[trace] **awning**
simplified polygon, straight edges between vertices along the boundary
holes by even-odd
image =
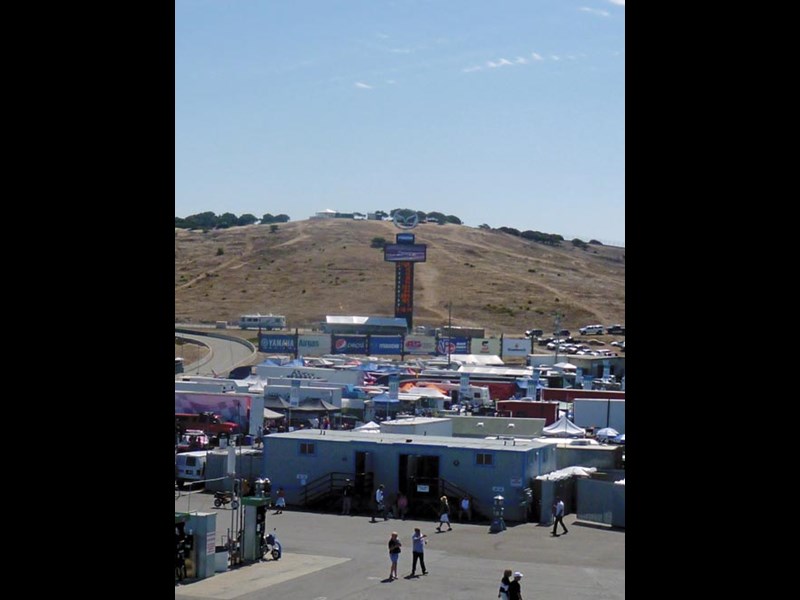
[[[275,419],[284,418],[285,416],[284,414],[273,411],[269,409],[265,408],[264,411],[264,418],[267,419]]]

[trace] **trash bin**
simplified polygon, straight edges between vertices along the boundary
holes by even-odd
[[[244,438],[244,445],[251,446],[253,443],[253,436],[251,435],[245,435]]]
[[[227,571],[228,567],[228,563],[229,555],[227,548],[224,546],[216,546],[215,553],[215,572],[223,572]]]

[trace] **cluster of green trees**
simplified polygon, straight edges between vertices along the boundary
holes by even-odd
[[[282,214],[275,216],[271,214],[267,213],[260,219],[251,214],[244,214],[239,217],[232,213],[225,213],[218,216],[214,213],[209,211],[192,215],[185,218],[175,216],[175,227],[186,229],[200,229],[204,230],[219,229],[223,229],[231,227],[249,225],[257,223],[265,224],[282,223],[288,222],[290,219],[289,215]]]
[[[501,227],[496,230],[512,235],[547,245],[560,246],[564,239],[560,234],[552,234],[529,230],[520,232],[519,230],[511,227]]]

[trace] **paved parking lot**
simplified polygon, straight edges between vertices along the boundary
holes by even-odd
[[[394,520],[371,522],[368,516],[346,516],[289,510],[279,515],[268,514],[267,529],[275,528],[283,546],[283,557],[278,561],[268,560],[240,567],[201,581],[175,585],[175,600],[206,598],[229,600],[275,598],[319,600],[357,599],[405,599],[450,598],[462,600],[495,598],[503,570],[507,568],[523,572],[522,593],[525,598],[564,600],[616,600],[625,598],[625,532],[576,522],[573,514],[564,519],[570,533],[552,538],[549,528],[532,523],[513,525],[501,533],[490,534],[488,524],[453,524],[453,531],[437,533],[432,521]],[[217,511],[217,543],[221,543],[231,522],[231,508],[214,509],[211,494],[195,493],[176,500],[176,511]],[[430,536],[424,556],[429,575],[409,578],[412,557],[411,536],[417,526]],[[398,568],[399,580],[387,581],[390,565],[387,546],[391,531],[397,531],[403,546]]]

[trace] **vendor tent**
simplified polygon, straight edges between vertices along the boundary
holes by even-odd
[[[543,428],[542,432],[544,436],[557,437],[585,437],[585,429],[577,426],[573,423],[564,415],[557,421],[551,425]]]

